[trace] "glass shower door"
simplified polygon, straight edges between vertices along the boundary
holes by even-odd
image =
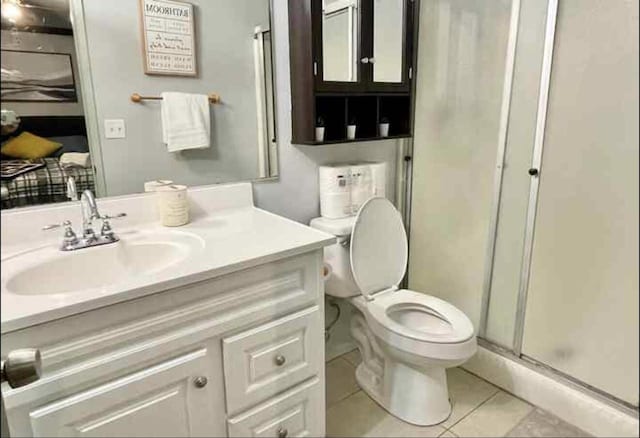
[[[638,1],[560,0],[558,11],[542,161],[540,169],[538,196],[524,324],[523,354],[632,405],[638,405],[638,201],[638,73]]]
[[[409,273],[409,287],[447,300],[467,314],[475,326],[479,327],[485,268],[498,145],[501,141],[503,105],[509,58],[509,43],[513,34],[513,6],[518,0],[438,0],[421,3],[419,33],[412,190]]]

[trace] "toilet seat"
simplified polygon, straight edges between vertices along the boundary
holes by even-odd
[[[385,198],[370,198],[361,208],[353,225],[350,251],[351,267],[354,279],[362,294],[364,300],[355,300],[367,316],[374,333],[383,338],[402,338],[402,344],[416,342],[420,344],[441,345],[462,344],[474,338],[474,331],[472,323],[464,313],[446,301],[421,293],[405,289],[397,291],[397,286],[405,275],[408,255],[407,237],[402,219],[395,207]]]
[[[386,329],[402,336],[424,342],[443,344],[461,343],[471,339],[474,335],[473,325],[465,314],[454,306],[438,298],[410,290],[405,289],[382,293],[366,305],[366,310],[375,321]],[[402,322],[401,312],[412,313],[411,321]],[[394,319],[393,313],[399,314]],[[421,312],[423,316],[418,315]]]

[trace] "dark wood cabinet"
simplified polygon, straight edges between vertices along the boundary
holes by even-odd
[[[412,110],[413,106],[412,85],[415,55],[414,44],[416,34],[415,21],[418,11],[418,0],[289,0],[289,18],[293,143],[304,144],[321,144],[405,137],[412,136]],[[316,137],[317,124],[325,126],[323,140]],[[355,138],[348,138],[348,124],[356,125]],[[382,137],[379,124],[388,122],[388,134]]]

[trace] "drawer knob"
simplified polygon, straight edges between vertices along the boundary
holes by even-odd
[[[275,361],[276,365],[281,366],[286,362],[286,358],[282,355],[278,355],[275,357]]]
[[[206,386],[208,382],[208,380],[207,378],[203,376],[199,376],[194,379],[194,385],[198,388],[202,388]]]
[[[278,438],[286,438],[288,435],[288,430],[284,428],[279,428],[277,432],[277,434]]]

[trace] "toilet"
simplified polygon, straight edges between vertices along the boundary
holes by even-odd
[[[477,345],[473,325],[465,313],[443,300],[420,292],[397,288],[407,269],[408,249],[407,238],[401,215],[387,198],[374,197],[365,202],[356,216],[338,219],[316,218],[309,224],[315,228],[337,236],[337,243],[325,249],[325,261],[331,273],[325,284],[325,292],[331,296],[348,299],[357,309],[350,321],[351,333],[362,356],[362,361],[356,371],[356,379],[363,390],[380,405],[393,415],[409,423],[424,426],[441,423],[449,417],[451,410],[445,369],[463,364],[476,353]]]

